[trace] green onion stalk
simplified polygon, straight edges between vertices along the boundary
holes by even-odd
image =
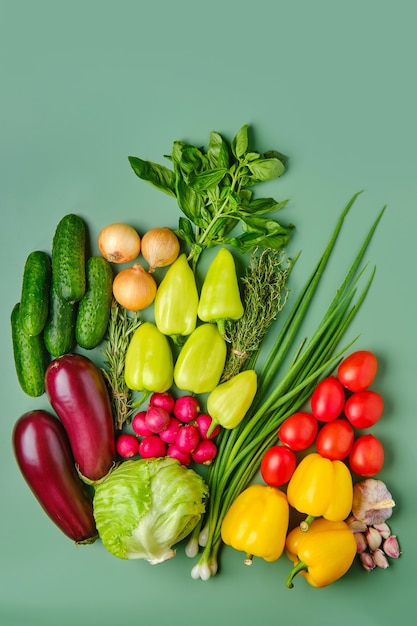
[[[277,429],[291,414],[299,410],[310,397],[317,382],[331,373],[357,338],[340,348],[339,344],[359,310],[372,283],[376,271],[373,266],[363,288],[358,292],[358,285],[368,266],[361,267],[364,255],[384,211],[383,207],[366,236],[349,270],[309,341],[303,340],[296,349],[288,367],[286,363],[300,327],[308,311],[347,215],[359,193],[351,198],[341,214],[330,239],[320,259],[300,293],[281,328],[258,374],[258,389],[253,403],[244,420],[233,430],[222,430],[218,437],[218,454],[208,469],[206,479],[209,489],[210,497],[205,515],[190,537],[186,547],[187,556],[196,556],[200,545],[203,549],[191,573],[193,578],[206,580],[217,573],[219,551],[222,544],[221,527],[224,516],[234,500],[249,484],[258,472],[263,454],[277,440]],[[250,367],[254,365],[253,358]]]

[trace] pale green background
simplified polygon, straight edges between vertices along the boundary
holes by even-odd
[[[184,625],[279,623],[302,625],[415,623],[416,615],[416,414],[415,391],[416,226],[417,106],[416,71],[416,9],[413,0],[383,1],[234,0],[141,2],[132,0],[106,1],[1,0],[0,9],[1,96],[0,101],[0,186],[2,271],[0,469],[1,491],[0,538],[0,623],[8,626],[113,624]],[[386,414],[375,429],[386,445],[387,461],[381,476],[389,484],[397,503],[391,522],[405,553],[387,570],[366,574],[357,564],[341,582],[322,590],[312,589],[300,578],[291,592],[284,587],[289,564],[285,557],[273,565],[259,560],[250,568],[243,567],[241,555],[225,549],[221,574],[206,583],[190,579],[191,561],[180,551],[174,560],[154,568],[143,562],[122,562],[107,554],[100,544],[76,548],[48,521],[20,476],[11,451],[10,436],[15,419],[29,409],[47,406],[45,399],[26,398],[17,384],[12,359],[9,323],[10,310],[20,296],[20,282],[25,257],[34,248],[49,249],[57,220],[70,211],[84,216],[93,235],[109,221],[128,221],[142,230],[157,224],[176,226],[178,211],[174,201],[135,178],[126,158],[132,154],[159,161],[177,138],[204,146],[211,129],[231,137],[244,122],[252,125],[256,149],[280,149],[292,158],[286,175],[261,191],[291,201],[280,219],[297,224],[291,249],[304,251],[291,281],[294,292],[302,284],[325,243],[340,210],[355,191],[365,189],[349,219],[323,287],[323,296],[332,294],[362,234],[385,203],[389,206],[367,256],[378,268],[372,290],[349,335],[361,334],[357,346],[372,349],[380,356],[381,367],[376,385],[386,399]]]

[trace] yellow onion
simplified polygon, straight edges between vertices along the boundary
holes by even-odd
[[[149,272],[152,273],[156,268],[170,265],[177,259],[180,249],[180,245],[177,237],[173,231],[166,227],[157,227],[148,231],[143,235],[141,243],[141,249],[142,255],[149,264]]]
[[[141,244],[140,236],[132,226],[122,223],[113,223],[104,227],[99,234],[98,239],[98,246],[102,256],[110,262],[117,263],[126,263],[132,261],[137,258],[140,252]]]
[[[113,293],[114,297],[119,304],[126,309],[132,311],[137,311],[147,308],[154,300],[156,295],[157,287],[155,279],[139,264],[135,264],[132,266],[121,270],[115,277],[113,281]]]

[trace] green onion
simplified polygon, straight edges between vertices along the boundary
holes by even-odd
[[[295,302],[273,344],[258,374],[258,391],[250,410],[243,421],[234,430],[223,430],[218,437],[218,452],[215,460],[208,468],[206,480],[209,487],[210,496],[205,517],[190,539],[190,545],[196,545],[198,533],[205,547],[192,571],[193,578],[207,579],[218,571],[218,553],[221,546],[221,527],[224,516],[238,494],[246,488],[258,472],[263,454],[276,441],[278,428],[286,418],[301,408],[309,398],[319,379],[329,375],[356,339],[341,348],[338,346],[360,308],[371,285],[375,272],[373,268],[362,290],[358,292],[358,285],[366,269],[360,267],[367,248],[385,209],[383,207],[366,236],[349,270],[309,341],[305,339],[296,349],[289,366],[283,371],[298,332],[307,313],[342,228],[346,216],[360,193],[356,193],[351,199],[341,214],[331,237],[320,259]],[[193,555],[191,549],[186,554]]]

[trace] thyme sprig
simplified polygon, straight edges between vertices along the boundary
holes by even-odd
[[[137,313],[131,314],[113,299],[105,346],[102,351],[104,358],[103,366],[102,370],[110,390],[113,417],[116,430],[121,430],[125,423],[129,423],[134,409],[131,390],[127,387],[124,377],[124,369],[126,353],[132,334],[142,323]]]
[[[226,337],[229,344],[227,359],[222,377],[223,381],[227,380],[247,367],[253,367],[268,329],[286,303],[289,291],[286,283],[293,263],[282,250],[267,248],[260,250],[256,248],[251,255],[249,264],[244,275],[241,279],[242,285],[242,298],[244,305],[244,315],[237,321],[230,320],[226,321]]]

